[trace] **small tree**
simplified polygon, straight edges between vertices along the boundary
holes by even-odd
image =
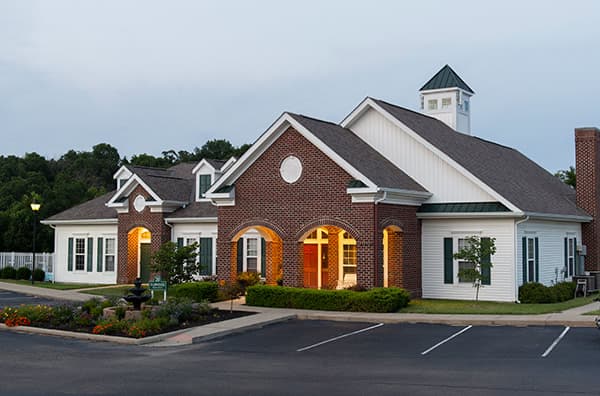
[[[471,268],[463,268],[459,270],[458,274],[460,278],[472,282],[476,292],[475,300],[478,301],[479,289],[483,287],[482,282],[484,279],[484,272],[488,273],[492,266],[491,257],[496,251],[495,242],[495,238],[480,238],[477,236],[471,236],[466,239],[466,244],[461,250],[454,254],[454,259],[466,261],[473,264]]]
[[[197,252],[198,244],[196,243],[191,245],[178,247],[174,242],[166,242],[160,248],[152,257],[151,266],[152,271],[160,273],[167,280],[168,284],[173,285],[186,282],[193,280],[193,276],[198,274],[199,270],[199,265],[196,259],[198,254]]]

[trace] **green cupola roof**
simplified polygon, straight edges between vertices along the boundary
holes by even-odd
[[[474,95],[474,92],[456,73],[449,65],[445,65],[442,69],[435,74],[428,82],[424,84],[420,91],[432,90],[448,88],[459,88]]]

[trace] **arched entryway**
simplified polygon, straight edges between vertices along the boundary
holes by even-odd
[[[135,273],[145,282],[149,281],[151,272],[150,266],[152,253],[151,245],[152,235],[150,231],[144,227],[135,227],[128,232],[127,259],[127,265],[130,273]]]
[[[303,286],[309,288],[339,289],[356,285],[357,281],[356,271],[357,267],[357,247],[356,240],[345,230],[335,226],[321,226],[308,231],[301,240],[300,247],[300,254],[302,266]]]
[[[283,276],[283,245],[281,237],[273,230],[264,226],[250,226],[239,231],[231,240],[231,279],[235,279],[240,272],[255,272],[260,274],[267,284],[275,285],[282,282]]]
[[[398,287],[403,287],[403,231],[399,226],[387,226],[383,231],[383,287],[389,287],[393,286]]]

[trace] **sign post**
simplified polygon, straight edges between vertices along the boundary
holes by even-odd
[[[166,301],[167,297],[167,282],[162,280],[160,276],[161,275],[156,275],[154,279],[148,283],[150,291],[151,291],[152,298],[154,298],[154,291],[163,291],[163,300]]]

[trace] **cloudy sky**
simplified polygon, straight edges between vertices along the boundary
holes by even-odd
[[[209,139],[225,138],[237,145],[255,140],[282,111],[288,110],[338,122],[368,94],[416,110],[419,87],[448,62],[477,93],[472,102],[472,134],[517,148],[553,172],[574,164],[573,127],[600,126],[600,23],[600,1],[328,1],[123,1],[53,1],[0,0],[0,155],[37,152],[48,157],[58,157],[69,149],[87,150],[99,142],[111,143],[125,156],[144,152],[156,155],[167,149],[190,150]]]

